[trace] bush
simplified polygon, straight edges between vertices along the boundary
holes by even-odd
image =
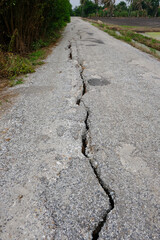
[[[34,72],[34,69],[31,62],[28,59],[12,53],[6,53],[0,52],[0,77],[10,78],[14,76],[18,76],[18,75],[26,73],[30,73]]]
[[[122,11],[120,14],[121,17],[128,17],[128,11]]]
[[[157,50],[160,51],[160,41],[155,39],[150,38],[134,32],[130,31],[120,31],[120,32],[123,36],[128,37],[136,41],[145,45],[149,47]]]
[[[70,14],[71,6],[69,0],[44,0],[46,1],[37,0],[31,1],[33,0],[1,0],[0,7],[0,44],[2,44],[4,50],[8,50],[14,52],[18,52],[22,53],[26,52],[30,50],[33,43],[40,39],[44,39],[46,37],[66,25],[64,24],[70,21]]]
[[[114,14],[115,17],[128,17],[128,11],[120,11],[122,12],[118,11],[115,11]]]
[[[138,15],[138,11],[131,11],[130,16],[133,17],[137,17]]]

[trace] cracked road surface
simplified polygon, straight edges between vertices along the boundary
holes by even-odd
[[[60,42],[46,60],[46,64],[42,66],[33,74],[29,76],[25,83],[8,90],[20,93],[11,110],[1,116],[0,133],[0,156],[1,192],[0,199],[1,213],[0,240],[32,240],[36,239],[59,240],[123,240],[145,240],[150,239],[159,240],[160,236],[159,227],[160,180],[159,176],[160,138],[159,122],[160,116],[160,62],[148,55],[122,42],[115,39],[78,18],[73,18],[71,23],[67,27]]]

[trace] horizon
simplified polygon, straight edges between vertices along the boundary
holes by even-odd
[[[70,2],[72,6],[73,9],[77,6],[81,5],[80,4],[80,0],[70,0]],[[126,2],[126,0],[116,0],[116,4],[122,1]]]

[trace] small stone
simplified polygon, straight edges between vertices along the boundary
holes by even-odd
[[[62,136],[63,136],[66,130],[64,127],[65,126],[59,126],[57,129],[57,135],[61,137]]]
[[[103,22],[99,20],[98,19],[98,24],[103,24]]]

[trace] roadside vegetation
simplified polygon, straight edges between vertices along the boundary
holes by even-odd
[[[143,35],[135,32],[128,26],[128,27],[112,25],[112,26],[106,24],[94,22],[91,20],[90,20],[94,26],[95,26],[106,32],[117,39],[124,41],[135,47],[140,49],[141,50],[151,54],[155,56],[160,59],[160,41]],[[136,27],[132,28],[135,29],[135,28]]]
[[[19,75],[24,74],[31,73],[35,71],[35,66],[43,64],[42,60],[45,58],[47,52],[46,47],[57,40],[60,36],[60,32],[66,25],[66,23],[70,21],[71,5],[69,0],[48,0],[44,1],[38,0],[33,1],[29,0],[0,0],[0,68],[0,82],[2,78],[7,78],[11,80],[11,85],[23,83],[22,79],[18,80],[15,83],[15,78]]]
[[[160,17],[160,13],[159,0],[132,0],[122,1],[119,3],[117,5],[115,0],[93,0],[95,1],[87,0],[82,0],[80,1],[81,5],[73,10],[72,14],[76,16],[89,17]]]

